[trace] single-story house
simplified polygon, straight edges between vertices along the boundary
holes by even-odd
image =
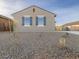
[[[56,15],[55,14],[51,12],[46,10],[34,5],[33,5],[29,7],[19,11],[13,14],[12,15],[17,23],[16,24],[15,28],[14,29],[15,32],[50,32],[55,31],[55,19]]]
[[[75,22],[68,23],[63,25],[63,30],[74,31],[79,31],[79,21],[75,21]]]

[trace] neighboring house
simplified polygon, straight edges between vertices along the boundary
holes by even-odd
[[[13,23],[12,19],[9,18],[4,16],[0,15],[0,32],[13,31]]]
[[[53,13],[43,9],[37,6],[33,5],[34,6],[31,6],[22,10],[17,12],[13,14],[12,14],[16,22],[17,22],[14,30],[16,31],[14,32],[50,32],[55,31],[55,19],[56,15]]]
[[[57,25],[56,27],[56,31],[62,31],[62,26],[61,25]]]
[[[79,21],[74,22],[68,23],[63,25],[63,30],[68,31],[79,31]]]

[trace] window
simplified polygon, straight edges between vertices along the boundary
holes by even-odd
[[[24,26],[28,26],[32,25],[32,17],[28,16],[24,16],[23,18],[22,16],[22,25]]]
[[[37,16],[36,19],[36,25],[38,26],[42,26],[46,25],[46,17],[42,16]]]

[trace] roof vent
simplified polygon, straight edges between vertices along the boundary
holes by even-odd
[[[33,8],[33,14],[35,12],[35,8]]]

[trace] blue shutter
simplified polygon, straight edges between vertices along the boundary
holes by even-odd
[[[22,17],[22,25],[24,25],[24,17]]]
[[[44,17],[44,25],[46,25],[46,17]]]
[[[36,25],[38,25],[38,17],[36,17]]]
[[[32,17],[30,17],[30,25],[32,25]]]

